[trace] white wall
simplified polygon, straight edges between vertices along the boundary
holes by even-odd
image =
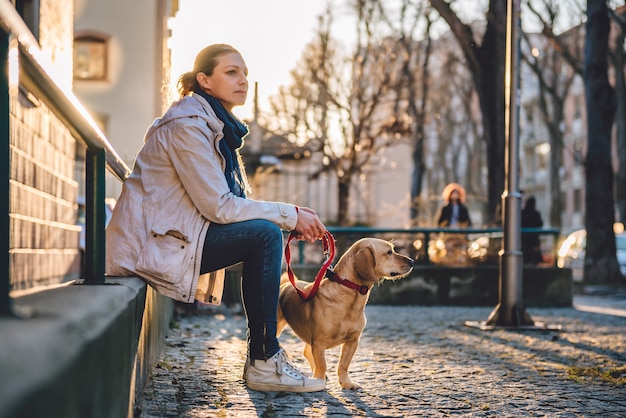
[[[155,117],[160,116],[162,108],[163,60],[167,59],[169,66],[169,56],[163,58],[163,27],[164,17],[159,15],[159,1],[143,0],[110,0],[106,1],[90,0],[75,0],[75,35],[85,31],[96,32],[110,36],[108,60],[108,81],[94,81],[74,80],[74,92],[96,120],[104,122],[106,135],[122,159],[132,168],[135,156],[142,144],[145,131]],[[121,191],[121,183],[111,177],[107,179],[107,197],[117,197]]]

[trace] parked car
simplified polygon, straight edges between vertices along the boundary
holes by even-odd
[[[569,234],[559,248],[557,264],[561,268],[566,267],[572,269],[572,279],[579,282],[583,280],[583,276],[586,244],[586,230],[582,229],[578,229]],[[615,233],[617,252],[617,260],[619,264],[622,275],[626,276],[626,232],[621,232]]]

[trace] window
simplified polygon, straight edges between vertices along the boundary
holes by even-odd
[[[91,35],[83,35],[75,38],[74,43],[74,80],[107,80],[107,58],[108,42],[106,37]]]

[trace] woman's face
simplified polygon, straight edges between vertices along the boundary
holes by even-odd
[[[220,101],[227,110],[231,111],[233,107],[242,105],[246,102],[248,87],[248,69],[241,55],[237,53],[229,53],[219,56],[217,59],[218,63],[210,76],[203,73],[198,73],[197,78],[200,86],[205,91]]]

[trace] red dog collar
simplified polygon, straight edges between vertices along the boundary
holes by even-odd
[[[333,271],[331,269],[327,269],[325,276],[330,280],[352,289],[356,290],[359,294],[366,295],[370,289],[366,286],[357,284],[346,279],[342,278]]]

